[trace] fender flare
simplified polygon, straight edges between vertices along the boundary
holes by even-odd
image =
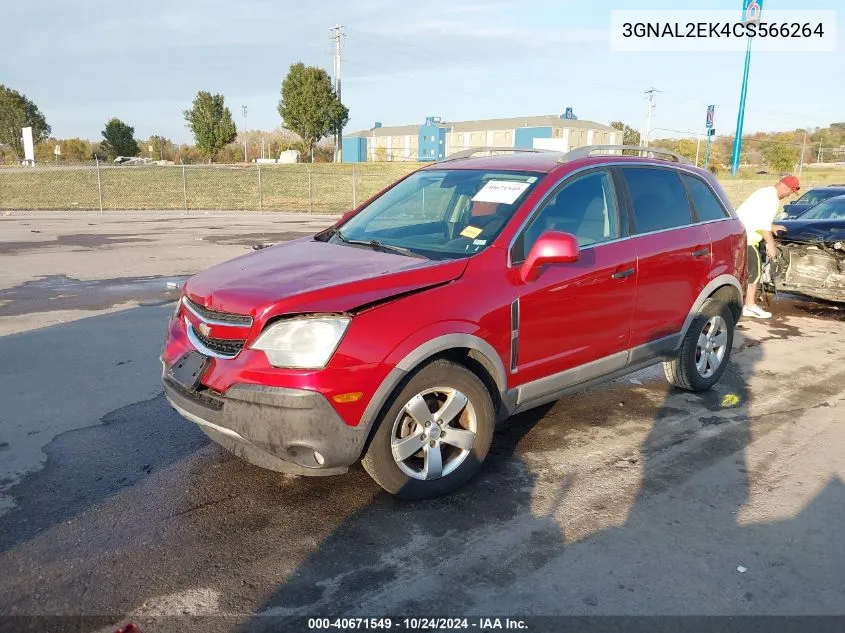
[[[370,400],[361,418],[361,424],[371,427],[380,412],[395,389],[408,374],[426,360],[444,351],[457,348],[466,348],[471,350],[470,356],[483,365],[491,375],[501,396],[504,396],[507,389],[507,375],[503,362],[494,348],[485,340],[472,334],[462,333],[452,333],[436,337],[418,346],[402,358],[383,381]]]
[[[739,281],[735,276],[727,274],[723,274],[710,281],[702,290],[690,310],[681,330],[679,339],[676,348],[679,349],[694,319],[707,299],[720,288],[726,286],[730,286],[736,291],[741,305],[744,296],[742,287]]]

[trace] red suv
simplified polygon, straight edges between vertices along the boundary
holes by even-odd
[[[621,155],[621,148],[591,147],[568,153],[524,152],[482,156],[467,152],[411,173],[319,234],[250,253],[190,277],[171,320],[162,359],[164,391],[177,411],[234,454],[258,466],[287,473],[322,476],[341,473],[358,460],[385,490],[408,499],[444,494],[464,484],[484,462],[497,421],[561,397],[565,393],[663,362],[670,383],[693,392],[708,389],[719,379],[728,362],[746,280],[746,234],[715,178],[676,156],[651,149],[649,157]]]

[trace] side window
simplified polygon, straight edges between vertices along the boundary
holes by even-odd
[[[668,169],[640,168],[623,168],[623,173],[630,193],[633,209],[636,232],[640,234],[683,226],[691,223],[690,209],[685,190],[677,173]]]
[[[536,240],[544,233],[551,230],[569,233],[577,237],[580,246],[588,246],[621,237],[616,199],[612,178],[607,171],[597,171],[577,178],[563,186],[555,195],[548,199],[515,246],[513,257],[513,261],[523,261]]]
[[[722,205],[707,185],[699,179],[691,176],[683,175],[682,177],[688,189],[700,221],[704,222],[722,219],[729,217]]]

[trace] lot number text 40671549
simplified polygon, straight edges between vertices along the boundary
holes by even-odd
[[[524,620],[509,618],[421,618],[308,618],[308,630],[394,630],[417,631],[468,630],[488,631],[501,630],[527,630],[528,627]]]

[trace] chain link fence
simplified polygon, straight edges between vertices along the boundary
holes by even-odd
[[[63,164],[0,168],[0,210],[145,210],[271,210],[311,213],[332,213],[343,212],[355,207],[419,165],[410,162],[351,164],[156,165],[118,166],[96,163],[76,165]],[[737,206],[756,189],[773,182],[776,177],[761,176],[753,179],[722,179],[721,183],[733,205]],[[806,173],[802,179],[802,191],[829,183]],[[844,176],[835,182],[845,182]]]
[[[765,186],[774,184],[778,178],[770,175],[768,178],[764,177],[757,179],[724,179],[720,181],[725,193],[735,208],[737,207],[757,189]],[[815,187],[824,186],[831,183],[824,181],[814,180],[810,180],[805,177],[801,179],[801,195],[806,191]],[[796,200],[797,196],[782,200],[780,206],[782,210],[785,205]]]
[[[412,163],[371,164],[211,165],[158,165],[118,166],[93,163],[80,165],[63,164],[0,168],[0,210],[62,210],[75,209],[98,210],[271,210],[313,213],[335,213],[352,209],[419,165]]]

